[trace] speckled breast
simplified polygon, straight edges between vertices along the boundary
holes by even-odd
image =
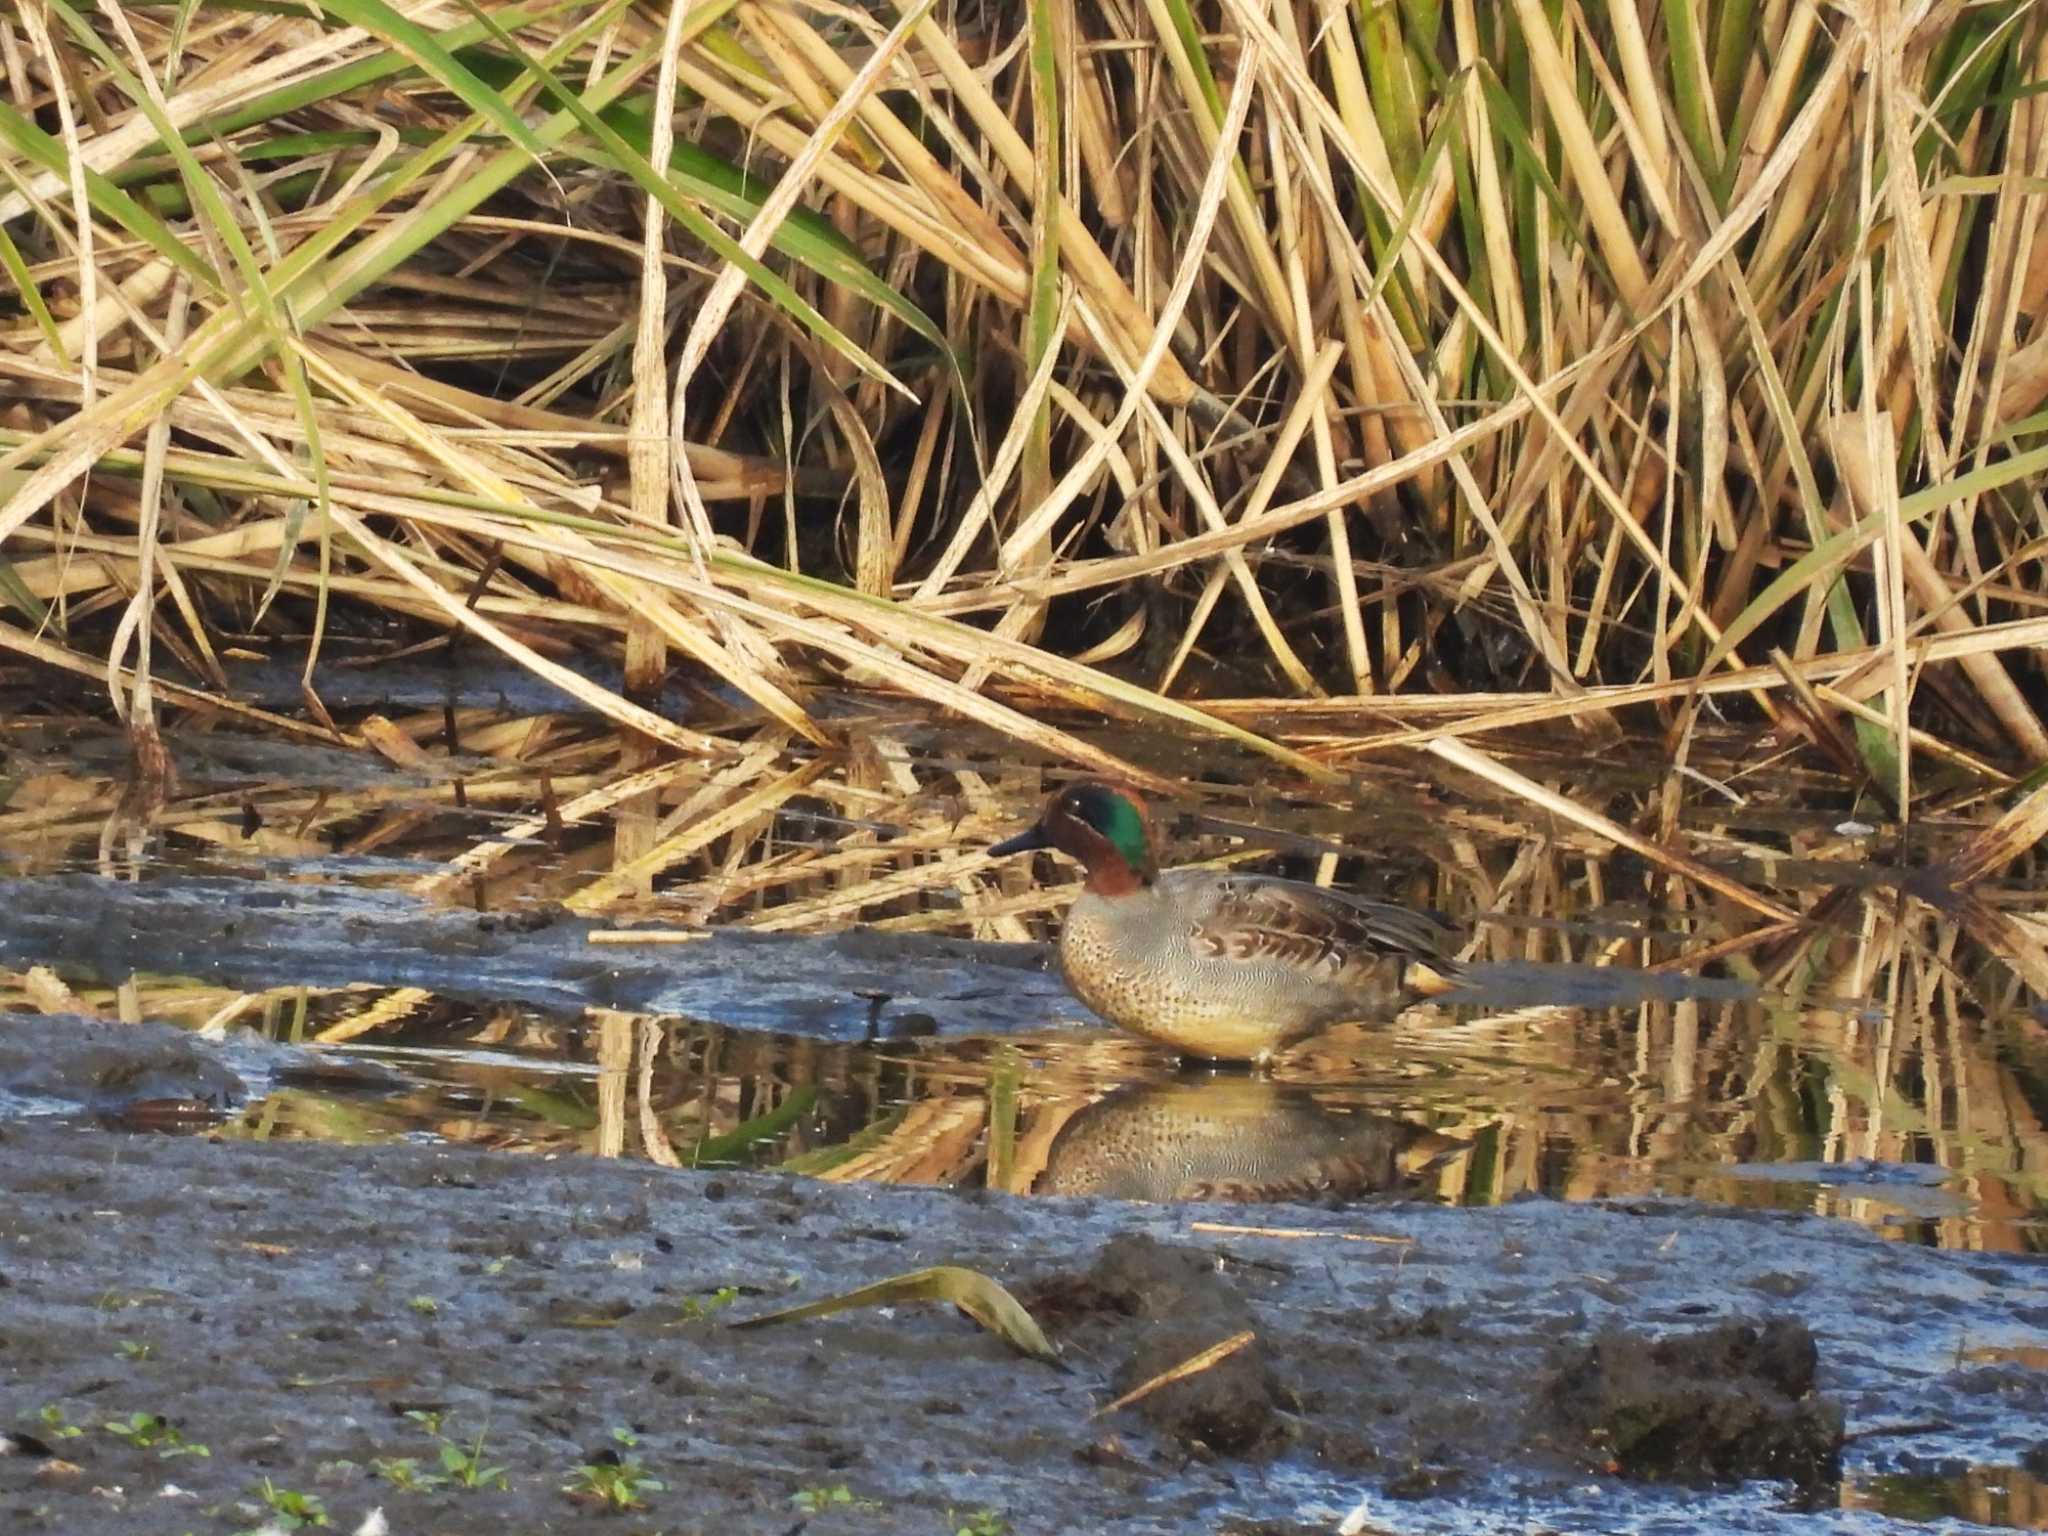
[[[1220,1059],[1257,1060],[1310,1031],[1316,1023],[1295,999],[1275,992],[1258,967],[1217,963],[1194,954],[1185,921],[1167,903],[1112,915],[1105,901],[1084,893],[1070,911],[1061,936],[1060,955],[1065,980],[1078,999],[1109,1022],[1191,1054]]]

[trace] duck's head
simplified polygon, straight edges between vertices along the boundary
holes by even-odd
[[[1029,829],[988,849],[992,856],[1052,847],[1081,862],[1088,872],[1087,888],[1103,896],[1125,895],[1151,884],[1158,874],[1149,844],[1144,803],[1133,793],[1101,783],[1083,781],[1053,794],[1038,822]]]

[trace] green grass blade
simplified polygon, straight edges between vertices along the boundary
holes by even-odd
[[[1528,120],[1499,76],[1482,61],[1477,72],[1493,120],[1497,137],[1511,148],[1514,165],[1537,194],[1550,204],[1556,220],[1552,233],[1577,249],[1597,268],[1604,282],[1613,287],[1613,278],[1596,245],[1584,241],[1579,206],[1567,199],[1528,128]],[[1518,219],[1517,224],[1533,230],[1534,219]]]
[[[0,555],[0,604],[10,604],[27,616],[33,626],[39,628],[47,621],[48,609],[35,595],[21,577],[17,569],[4,555]]]
[[[1371,90],[1371,99],[1397,183],[1404,198],[1422,182],[1423,146],[1421,124],[1428,118],[1416,90],[1400,19],[1393,6],[1383,3],[1359,3],[1355,8],[1356,31]]]
[[[100,216],[107,218],[186,273],[208,293],[220,294],[225,286],[213,267],[141,203],[96,171],[86,167],[83,178],[89,203]],[[26,161],[61,176],[69,176],[69,160],[61,141],[48,134],[4,101],[0,101],[0,138]]]
[[[68,368],[72,365],[59,328],[34,282],[27,264],[4,225],[0,225],[0,266],[13,281],[16,291],[61,367]]]
[[[734,240],[681,197],[675,187],[651,163],[644,152],[638,152],[548,69],[481,13],[474,11],[473,0],[465,0],[496,38],[579,125],[601,152],[589,156],[593,161],[625,173],[693,235],[739,269],[775,303],[811,333],[865,373],[893,389],[900,388],[892,374],[815,309],[783,279],[749,255]]]
[[[392,45],[428,75],[448,89],[538,163],[545,163],[548,150],[512,104],[461,63],[437,38],[380,0],[321,0],[327,10]],[[509,43],[509,35],[479,12],[476,18]]]
[[[1664,0],[1673,101],[1679,126],[1708,184],[1714,189],[1717,199],[1725,203],[1724,164],[1726,159],[1712,127],[1713,117],[1710,102],[1712,83],[1704,70],[1705,58],[1693,0]],[[1630,3],[1634,0],[1609,0],[1613,4]]]
[[[414,71],[418,66],[400,52],[386,51],[274,89],[217,118],[208,119],[203,126],[204,134],[222,138],[250,127],[272,123],[310,107],[363,90],[367,87]],[[586,0],[555,0],[551,3],[508,7],[491,13],[505,30],[516,30],[580,9]],[[434,40],[442,50],[456,54],[481,42],[491,34],[485,23],[472,20],[435,35]],[[474,61],[465,55],[462,62],[474,69]]]
[[[1433,182],[1436,165],[1453,139],[1462,136],[1462,94],[1466,81],[1462,78],[1454,84],[1451,94],[1443,102],[1437,123],[1420,155],[1400,216],[1390,234],[1380,268],[1364,298],[1367,308],[1374,303],[1398,268],[1400,257]]]
[[[1724,631],[1700,669],[1702,676],[1711,673],[1728,653],[1789,602],[1832,569],[1842,568],[1880,535],[1881,520],[1867,517],[1829,536],[1787,567],[1745,606]],[[1985,495],[2014,482],[2048,472],[2048,446],[2011,457],[1900,498],[1900,520],[1910,526],[1957,501]],[[1855,624],[1856,643],[1860,645],[1861,624]]]
[[[794,208],[773,233],[771,245],[822,278],[847,289],[895,316],[949,359],[954,355],[950,340],[922,309],[869,268],[861,252],[828,221],[809,209]],[[768,188],[736,166],[694,145],[676,143],[671,150],[669,178],[686,194],[735,219],[751,220],[765,199]],[[644,96],[602,110],[597,116],[643,159],[651,148],[650,103]],[[952,371],[961,372],[956,359]]]

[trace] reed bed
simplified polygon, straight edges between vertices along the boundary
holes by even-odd
[[[102,688],[134,744],[123,815],[219,827],[178,795],[166,717],[343,743],[425,770],[454,750],[495,759],[509,824],[463,842],[437,892],[515,870],[522,841],[565,821],[605,827],[603,854],[556,878],[576,906],[617,911],[681,880],[699,917],[773,891],[789,926],[898,913],[930,889],[962,893],[981,932],[1026,932],[1033,907],[946,844],[1015,812],[985,769],[876,750],[869,714],[830,701],[893,696],[1003,741],[1007,758],[1177,790],[1171,755],[1126,744],[1170,735],[1299,788],[1342,798],[1409,753],[1548,824],[1634,849],[1681,884],[1775,924],[1798,914],[1700,857],[1696,743],[1733,730],[1898,821],[1972,804],[1985,824],[1945,865],[1947,893],[2011,868],[2048,829],[2043,482],[2048,442],[2048,12],[2031,3],[1824,6],[1804,0],[1423,0],[818,3],[162,4],[33,0],[0,19],[0,651],[41,698]],[[483,652],[557,686],[575,706],[507,720],[327,707],[332,666]],[[1530,730],[1594,756],[1625,736],[1665,771],[1625,807],[1510,760]],[[820,798],[851,819],[921,802],[920,837],[792,854],[770,834],[787,806]],[[252,704],[235,678],[255,658],[300,669],[295,705]],[[2032,929],[1991,900],[1976,925],[2048,975]],[[390,811],[344,819],[325,798],[297,827],[385,835]],[[666,676],[698,690],[688,717],[658,706]]]

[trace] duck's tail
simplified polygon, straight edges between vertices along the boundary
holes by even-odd
[[[1444,960],[1433,961],[1411,960],[1403,973],[1402,981],[1406,989],[1421,997],[1438,997],[1460,989],[1465,983],[1464,968],[1455,962]]]

